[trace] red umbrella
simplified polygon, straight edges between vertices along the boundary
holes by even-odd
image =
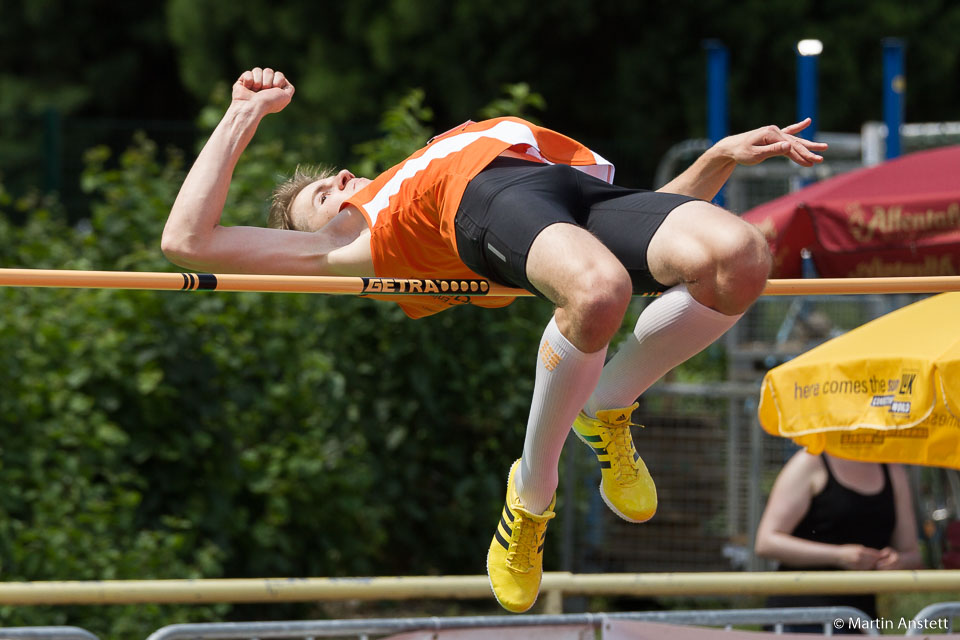
[[[883,164],[846,173],[820,182],[745,212],[743,218],[759,226],[767,238],[774,256],[774,278],[801,278],[801,249],[810,249],[820,277],[875,277],[957,275],[960,271],[960,149],[959,145],[910,154]]]

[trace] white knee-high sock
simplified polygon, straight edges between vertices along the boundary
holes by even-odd
[[[632,334],[628,335],[618,351],[605,366],[599,381],[585,408],[585,413],[594,418],[597,410],[626,407],[635,402],[639,395],[670,370],[706,348],[730,328],[742,315],[729,316],[709,308],[694,300],[684,285],[678,285],[668,290],[643,310]]]
[[[574,420],[594,388],[602,370],[606,349],[589,354],[581,352],[561,334],[553,318],[544,331],[539,348],[533,397],[526,432],[521,464],[516,479],[516,490],[525,507],[533,513],[541,513],[551,504],[558,482],[558,467],[561,450]]]

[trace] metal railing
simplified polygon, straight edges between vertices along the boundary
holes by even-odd
[[[909,636],[924,635],[930,631],[934,630],[953,633],[952,617],[960,617],[960,602],[946,602],[929,605],[916,614],[910,623],[905,635]]]
[[[860,610],[848,607],[824,607],[820,608],[715,610],[549,615],[507,616],[482,616],[340,620],[234,623],[179,624],[161,628],[149,636],[147,640],[228,640],[331,637],[354,636],[362,638],[375,634],[392,634],[419,631],[437,632],[466,629],[495,629],[500,640],[524,636],[532,627],[580,627],[602,632],[606,623],[613,621],[630,621],[731,628],[735,625],[772,625],[779,634],[785,624],[821,624],[825,635],[831,635],[837,620],[857,620],[866,635],[879,635],[870,618]]]

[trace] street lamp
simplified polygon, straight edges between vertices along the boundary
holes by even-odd
[[[799,41],[797,44],[797,51],[802,56],[816,56],[822,54],[823,45],[820,40],[812,39],[805,39]]]

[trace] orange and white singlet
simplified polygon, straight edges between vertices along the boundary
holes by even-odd
[[[508,149],[536,161],[554,164],[567,164],[608,182],[613,181],[614,166],[583,145],[568,137],[517,118],[505,117],[479,122],[468,122],[435,138],[404,161],[383,173],[343,204],[355,206],[363,213],[371,230],[371,252],[376,275],[382,277],[411,278],[481,278],[460,261],[457,249],[454,222],[466,184],[499,155]],[[393,298],[411,318],[419,318],[465,303],[491,308],[509,305],[515,298],[435,295]]]

